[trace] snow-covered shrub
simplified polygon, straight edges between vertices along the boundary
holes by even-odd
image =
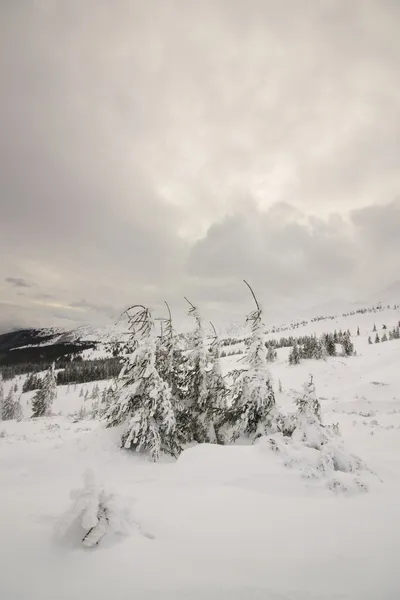
[[[70,496],[73,502],[69,510],[64,514],[56,525],[55,534],[59,539],[69,537],[72,541],[79,540],[86,547],[92,547],[99,544],[103,537],[110,534],[123,534],[127,532],[129,520],[126,510],[121,508],[118,498],[114,495],[106,492],[102,486],[96,484],[94,473],[88,469],[84,474],[84,488],[71,491]]]

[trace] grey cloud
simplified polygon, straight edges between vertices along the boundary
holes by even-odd
[[[75,308],[81,308],[89,312],[97,312],[108,316],[115,319],[116,315],[116,308],[108,305],[101,305],[94,303],[88,302],[83,299],[79,301],[74,301],[69,304],[70,307]]]
[[[389,0],[354,0],[350,2],[239,0],[169,1],[107,0],[33,1],[0,3],[1,56],[0,225],[1,279],[11,272],[33,281],[46,297],[26,298],[25,310],[41,321],[56,319],[57,305],[70,307],[65,314],[79,320],[82,315],[100,317],[99,297],[106,316],[137,297],[160,309],[164,297],[171,301],[190,292],[217,310],[231,305],[237,279],[245,275],[261,283],[266,277],[277,283],[268,295],[284,294],[289,299],[302,290],[337,286],[355,291],[391,277],[396,263],[389,255],[397,248],[388,214],[375,221],[373,210],[400,193],[400,136],[398,74],[400,69],[399,4]],[[388,256],[384,268],[364,258],[382,251]],[[10,285],[0,291],[10,303],[17,302]],[[383,230],[392,232],[377,246]],[[73,306],[83,297],[88,306]]]
[[[35,285],[20,277],[8,277],[4,280],[11,285],[18,288],[29,288]]]
[[[233,287],[244,278],[248,278],[260,292],[269,306],[276,307],[285,302],[295,308],[297,299],[301,302],[314,299],[322,302],[338,295],[348,299],[354,299],[357,293],[394,280],[400,268],[400,238],[398,234],[400,223],[399,200],[386,205],[368,207],[353,212],[345,219],[338,215],[331,215],[327,220],[300,213],[286,204],[277,204],[265,213],[255,209],[230,216],[211,226],[206,236],[193,247],[187,268],[189,273],[198,277],[198,284],[210,298],[221,299],[226,304],[238,302],[238,295],[233,292]],[[221,285],[227,284],[223,293],[220,289]]]

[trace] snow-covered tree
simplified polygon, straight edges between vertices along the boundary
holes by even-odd
[[[15,403],[13,394],[12,387],[11,387],[8,394],[7,395],[4,399],[2,405],[2,420],[11,420],[16,418],[15,413]]]
[[[174,432],[171,436],[171,445],[174,449],[174,454],[179,455],[182,449],[182,445],[188,441],[188,431],[190,431],[190,420],[185,401],[188,385],[188,379],[189,359],[185,354],[183,347],[179,343],[173,325],[172,317],[170,308],[167,302],[165,304],[169,315],[161,321],[161,334],[158,340],[156,355],[156,367],[161,378],[170,386],[172,403],[173,408],[176,420],[176,427]]]
[[[266,358],[267,362],[273,362],[276,360],[277,356],[277,352],[273,345],[272,344],[268,344]]]
[[[0,420],[2,419],[4,399],[4,391],[3,378],[1,372],[0,373]]]
[[[303,393],[296,398],[295,402],[297,406],[297,412],[294,418],[295,428],[292,437],[294,441],[299,441],[312,448],[319,449],[327,442],[328,438],[321,421],[321,408],[320,403],[317,397],[312,375],[310,375],[309,381],[304,384],[303,389]]]
[[[218,431],[223,421],[227,407],[227,390],[224,378],[222,374],[220,361],[221,353],[221,341],[213,324],[211,323],[213,328],[214,334],[210,349],[210,354],[212,365],[207,374],[207,379],[208,397],[206,409],[207,415],[207,421],[209,425],[208,429],[211,442],[221,443],[223,440]]]
[[[124,533],[124,524],[125,516],[119,507],[114,495],[106,493],[105,489],[100,485],[96,484],[94,475],[91,470],[87,470],[84,474],[84,486],[82,489],[72,490],[70,496],[73,502],[69,510],[65,513],[57,524],[55,529],[55,533],[58,538],[64,538],[77,532],[80,536],[81,543],[86,547],[92,547],[99,544],[102,539],[106,534],[113,533]]]
[[[289,364],[294,365],[295,365],[300,363],[300,353],[298,345],[296,340],[294,340],[293,347],[289,355]]]
[[[187,379],[186,392],[184,401],[185,407],[183,415],[183,420],[186,425],[187,442],[196,441],[199,443],[208,442],[215,442],[215,436],[214,427],[210,415],[210,397],[208,387],[208,372],[209,354],[206,346],[205,335],[201,317],[197,308],[186,299],[190,306],[189,313],[195,320],[196,324],[196,328],[193,335],[193,342],[190,351],[187,372]]]
[[[232,405],[227,414],[227,424],[232,426],[231,440],[234,440],[243,435],[254,439],[274,429],[274,420],[276,416],[275,403],[275,397],[270,374],[268,369],[264,336],[265,328],[262,318],[262,311],[254,293],[249,284],[245,282],[252,294],[257,308],[247,316],[247,321],[251,326],[251,337],[245,358],[248,368],[234,373],[234,381],[232,389]]]
[[[149,310],[142,306],[134,306],[126,311],[129,319],[130,335],[130,341],[127,353],[123,360],[123,367],[120,374],[118,388],[113,401],[105,415],[106,422],[108,427],[124,424],[125,428],[122,436],[121,443],[124,448],[148,452],[154,460],[158,460],[161,451],[172,453],[171,442],[176,426],[176,422],[172,404],[171,388],[160,376],[156,367],[156,338],[154,328],[154,323]]]
[[[346,332],[343,337],[342,342],[343,355],[346,356],[350,356],[354,355],[355,349],[354,350],[354,345],[351,340],[350,333]]]
[[[53,402],[57,395],[57,389],[55,373],[53,364],[46,372],[42,382],[42,386],[37,391],[32,400],[32,417],[41,417],[50,415]]]

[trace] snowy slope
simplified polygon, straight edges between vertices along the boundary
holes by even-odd
[[[324,361],[305,361],[295,366],[287,365],[287,349],[278,349],[278,360],[270,367],[276,385],[281,380],[283,393],[277,392],[277,402],[287,410],[293,410],[292,396],[312,371],[326,423],[339,422],[345,448],[363,459],[368,467],[360,476],[364,487],[354,486],[353,474],[342,474],[349,487],[334,491],[325,478],[312,476],[313,454],[295,448],[289,457],[273,451],[264,441],[252,446],[196,446],[185,451],[177,461],[166,458],[156,465],[137,455],[119,450],[118,431],[103,429],[95,420],[72,422],[83,402],[90,408],[92,400],[80,397],[81,385],[60,388],[54,408],[55,417],[0,423],[0,505],[1,557],[0,597],[14,600],[91,599],[230,599],[317,600],[323,599],[392,600],[400,598],[400,578],[398,572],[400,512],[400,340],[370,345],[366,342],[374,324],[392,326],[399,320],[397,311],[338,318],[337,322],[317,322],[303,328],[308,332],[350,328],[352,332],[360,325],[361,335],[354,337],[357,357],[337,357]],[[69,504],[69,490],[81,485],[83,471],[89,467],[132,513],[125,535],[116,536],[90,550],[76,544],[57,541],[53,535],[54,526]],[[31,393],[22,395],[25,417],[29,417]],[[225,372],[235,365],[238,357],[232,356],[222,360]],[[94,384],[85,384],[89,397]]]

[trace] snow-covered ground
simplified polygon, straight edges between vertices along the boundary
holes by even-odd
[[[280,379],[283,393],[276,392],[278,404],[288,410],[292,409],[292,390],[298,390],[312,372],[325,423],[338,423],[346,452],[356,454],[366,465],[359,473],[318,473],[313,450],[296,446],[276,451],[265,439],[252,446],[195,446],[185,451],[177,461],[165,458],[155,465],[137,454],[118,449],[119,430],[106,430],[95,420],[76,421],[74,417],[84,402],[89,410],[92,400],[80,395],[82,386],[59,387],[53,417],[29,420],[32,392],[21,395],[25,421],[0,422],[0,598],[7,600],[86,600],[163,599],[318,600],[322,599],[399,600],[400,591],[400,340],[368,345],[373,323],[394,327],[400,314],[367,314],[312,324],[295,334],[350,328],[353,334],[359,324],[362,335],[353,337],[358,356],[332,358],[325,361],[304,361],[295,367],[287,364],[288,349],[278,350],[278,361],[271,366],[276,391]],[[98,481],[120,497],[121,504],[130,512],[124,535],[116,535],[93,549],[54,538],[54,527],[70,503],[69,491],[81,486],[84,469],[91,467]],[[240,357],[230,356],[222,361],[227,372]],[[83,385],[90,395],[94,384]],[[6,382],[5,393],[14,382]],[[99,382],[100,391],[107,382]]]

